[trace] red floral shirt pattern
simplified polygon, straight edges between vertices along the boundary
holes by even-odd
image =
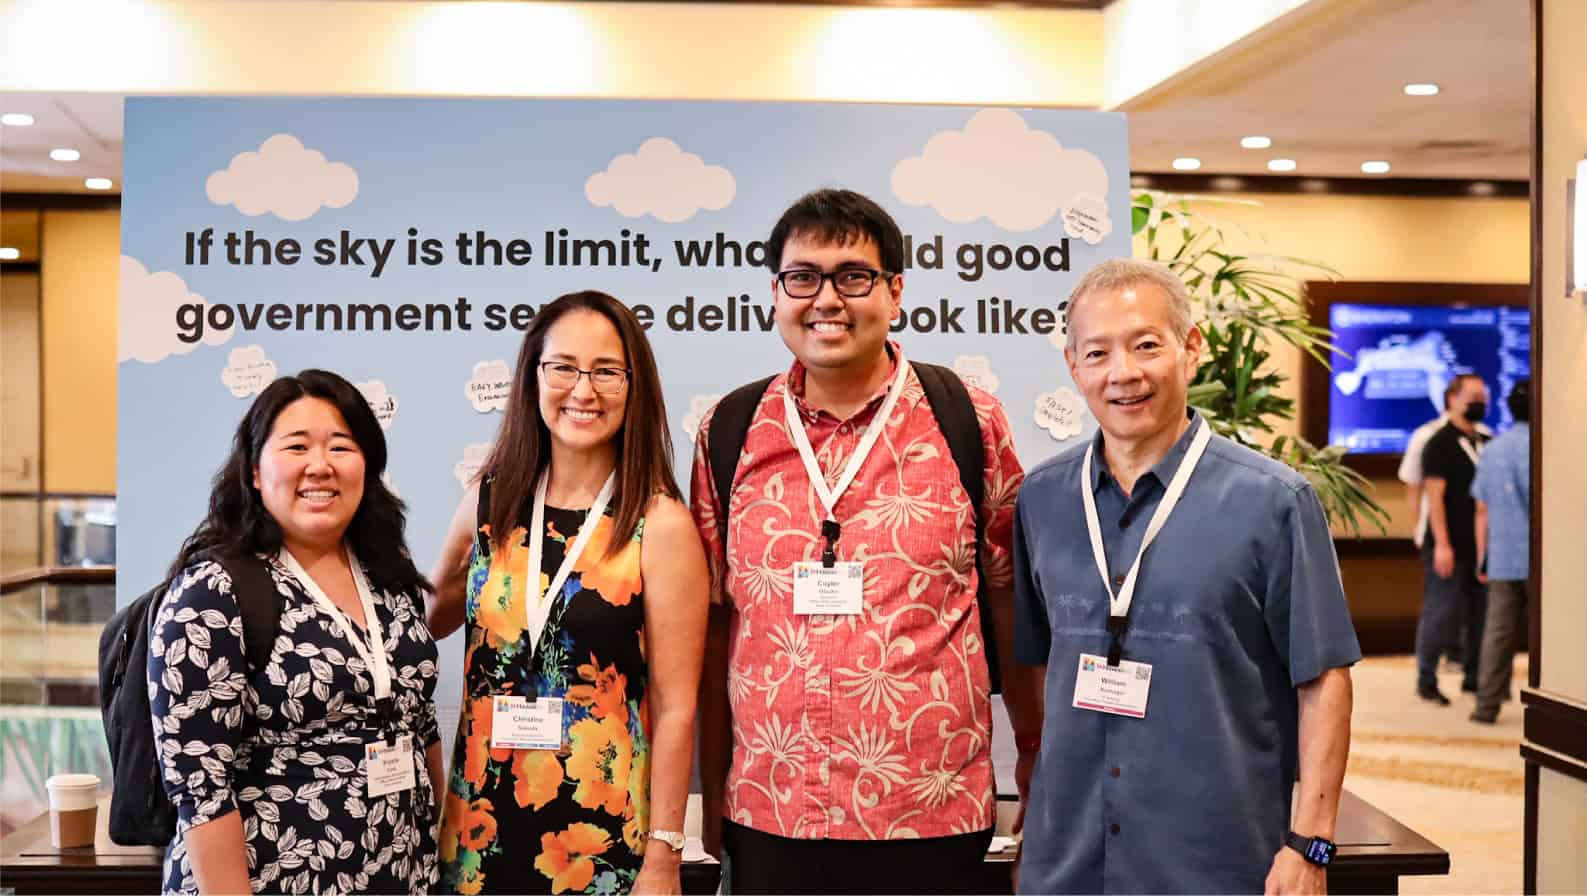
[[[732,603],[729,686],[734,752],[727,783],[724,817],[757,830],[790,838],[869,840],[946,836],[988,829],[994,821],[994,782],[990,751],[991,704],[976,596],[975,516],[918,378],[910,370],[900,400],[860,472],[838,501],[839,559],[864,562],[864,612],[856,616],[798,616],[792,606],[793,563],[820,560],[824,511],[786,428],[782,394],[791,386],[809,439],[829,484],[835,483],[885,397],[891,376],[863,409],[845,421],[803,403],[803,368],[798,364],[770,384],[755,414],[734,479],[725,554],[708,454],[709,414],[699,428],[692,479],[694,515],[711,561],[714,598]],[[1015,494],[1023,476],[1005,414],[996,398],[970,385],[984,445],[985,570],[995,588],[1011,583],[1011,533]]]

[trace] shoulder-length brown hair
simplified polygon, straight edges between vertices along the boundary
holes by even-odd
[[[493,550],[500,547],[508,535],[529,515],[535,487],[550,461],[550,435],[539,408],[539,367],[549,329],[565,314],[581,309],[601,314],[614,325],[622,343],[629,373],[624,421],[615,437],[617,445],[614,531],[607,550],[608,557],[631,539],[650,500],[656,493],[683,500],[673,472],[673,450],[656,362],[642,326],[631,310],[613,296],[597,291],[583,291],[563,295],[538,310],[526,331],[517,360],[506,412],[491,452],[479,476],[492,478],[488,519]]]

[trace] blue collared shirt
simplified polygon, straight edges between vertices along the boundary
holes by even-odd
[[[1026,818],[1020,893],[1259,892],[1288,827],[1298,751],[1297,685],[1361,659],[1326,518],[1314,491],[1301,475],[1271,459],[1214,435],[1177,506],[1141,563],[1123,656],[1154,666],[1146,718],[1136,719],[1074,709],[1072,704],[1079,654],[1107,654],[1109,601],[1093,558],[1080,492],[1084,444],[1032,469],[1018,495],[1014,540],[1017,658],[1046,666],[1047,715]],[[1158,464],[1140,477],[1128,499],[1106,469],[1099,432],[1091,480],[1110,571],[1116,583],[1128,572],[1153,514],[1202,420],[1192,413],[1192,425]]]
[[[1530,498],[1530,441],[1528,424],[1518,423],[1488,444],[1480,457],[1471,489],[1472,497],[1486,504],[1488,509],[1487,574],[1491,580],[1517,581],[1529,579]]]

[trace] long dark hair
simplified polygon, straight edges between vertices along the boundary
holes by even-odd
[[[606,550],[609,557],[632,538],[650,498],[659,493],[682,501],[682,496],[673,474],[673,452],[656,362],[642,326],[631,310],[611,295],[596,291],[583,291],[562,295],[539,310],[526,331],[518,356],[507,409],[490,455],[479,476],[491,478],[489,520],[492,546],[499,547],[527,514],[537,482],[550,463],[551,437],[539,410],[539,365],[549,329],[565,314],[578,310],[596,312],[610,321],[620,336],[630,373],[624,419],[616,438],[616,486],[613,535]]]
[[[192,563],[250,552],[273,556],[283,546],[283,533],[251,482],[277,416],[289,405],[306,396],[333,403],[347,424],[366,462],[362,498],[344,536],[376,589],[391,593],[433,590],[414,564],[404,542],[405,504],[380,480],[387,464],[387,446],[380,424],[360,391],[341,376],[324,370],[311,369],[276,379],[257,397],[240,422],[234,436],[230,455],[213,478],[207,517],[185,541],[167,575],[173,579]]]

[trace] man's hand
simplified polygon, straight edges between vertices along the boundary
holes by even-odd
[[[1040,752],[1034,751],[1022,752],[1018,755],[1015,768],[1015,780],[1019,801],[1018,811],[1010,833],[1019,833],[1022,829],[1027,807],[1029,802],[1030,786],[1036,760]]]
[[[1269,873],[1265,879],[1264,896],[1288,896],[1292,894],[1312,894],[1323,896],[1327,893],[1327,882],[1326,869],[1308,862],[1297,851],[1282,845],[1275,856]]]
[[[1453,576],[1455,560],[1453,549],[1448,542],[1437,542],[1434,548],[1434,571],[1440,578],[1448,579]]]

